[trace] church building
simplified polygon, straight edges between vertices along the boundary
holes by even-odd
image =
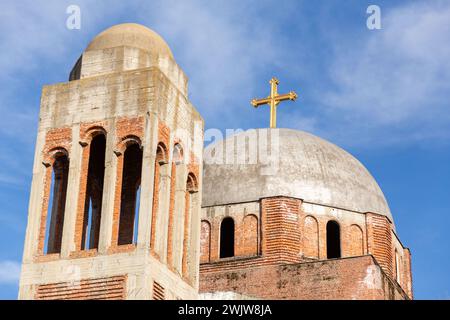
[[[270,97],[251,101],[255,108],[269,103],[271,114],[270,128],[249,130],[216,142],[203,149],[203,118],[188,99],[188,78],[176,62],[167,43],[155,32],[141,25],[129,23],[114,26],[102,32],[92,40],[73,67],[68,82],[44,86],[42,93],[26,234],[18,299],[404,299],[413,299],[410,251],[399,240],[391,212],[380,187],[364,166],[350,154],[333,144],[306,132],[276,128],[276,108],[283,100],[296,100],[296,93],[278,94],[278,79],[271,79]]]

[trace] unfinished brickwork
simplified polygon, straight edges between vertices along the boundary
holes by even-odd
[[[200,292],[210,293],[235,291],[241,295],[263,299],[326,300],[349,300],[360,299],[367,300],[376,299],[380,300],[403,299],[409,299],[401,288],[384,273],[372,256],[357,257],[340,259],[298,263],[297,264],[274,265],[262,267],[254,267],[243,268],[230,272],[226,270],[221,270],[214,273],[208,273],[202,274],[202,280],[200,286]]]
[[[197,298],[199,255],[203,120],[187,98],[187,78],[175,61],[167,45],[156,33],[140,25],[126,24],[110,28],[93,40],[75,66],[68,82],[43,87],[27,228],[19,293],[19,299],[153,299],[154,283],[164,288],[164,299]],[[165,165],[171,167],[175,141],[182,145],[183,161],[177,161],[177,173],[173,179],[170,171],[159,169]],[[174,230],[168,230],[166,219],[172,215]],[[175,203],[171,205],[171,193],[175,189]],[[167,234],[178,236],[170,238],[170,251]],[[171,253],[169,262],[167,252]]]
[[[327,260],[327,223],[331,221],[338,222],[340,229],[340,260],[349,257],[361,257],[369,254],[375,260],[373,268],[381,269],[377,274],[380,278],[372,279],[378,283],[396,284],[389,287],[395,293],[376,291],[366,292],[361,285],[358,292],[350,296],[351,290],[357,289],[354,276],[346,273],[339,274],[338,281],[326,281],[317,286],[329,291],[323,298],[338,299],[346,299],[350,297],[358,299],[412,298],[412,285],[408,252],[397,238],[390,222],[386,217],[369,213],[364,214],[303,202],[299,199],[279,196],[261,199],[257,202],[208,207],[203,208],[201,243],[200,290],[203,294],[230,291],[254,297],[279,299],[283,298],[298,299],[313,299],[321,296],[314,283],[304,284],[303,290],[310,292],[296,291],[288,296],[284,296],[274,288],[268,290],[261,280],[272,278],[277,266],[301,266],[306,269],[318,264],[307,264],[314,261],[334,261]],[[221,259],[219,255],[220,249],[220,223],[227,217],[232,217],[235,222],[235,240],[236,245],[234,257]],[[402,276],[396,278],[392,275],[393,261],[394,244],[403,252],[399,259]],[[234,282],[218,282],[211,280],[222,277],[233,280],[237,273],[246,278],[245,283],[253,289],[249,291],[244,290]],[[249,255],[246,240],[257,237],[256,243],[260,243],[258,254]],[[260,228],[249,227],[245,222],[250,216],[261,223]],[[287,286],[294,286],[299,277],[304,277],[304,273],[292,278],[292,284],[289,277],[284,278]],[[349,292],[340,296],[342,282],[348,282]],[[368,267],[354,272],[366,272]]]
[[[38,285],[36,292],[35,299],[42,300],[116,300],[125,299],[126,295],[126,276],[116,276],[112,277],[92,279],[87,279],[79,281],[55,283],[49,284]]]
[[[404,247],[397,234],[389,208],[382,192],[374,179],[361,163],[342,149],[313,135],[291,129],[258,129],[244,132],[210,145],[205,149],[204,188],[201,229],[200,291],[201,297],[218,298],[230,295],[263,299],[413,299],[410,250]],[[227,243],[234,243],[233,255],[222,256],[225,239]],[[234,223],[234,230],[220,227],[231,219]],[[234,236],[234,241],[229,241],[224,232]],[[263,158],[269,147],[271,156]],[[251,160],[251,154],[258,156]]]

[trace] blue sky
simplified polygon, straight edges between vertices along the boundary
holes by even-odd
[[[242,128],[267,127],[268,109],[255,110],[249,105],[250,98],[268,95],[268,79],[275,75],[280,79],[280,91],[296,90],[300,97],[297,103],[281,105],[278,114],[278,126],[309,131],[341,146],[360,159],[377,179],[389,203],[401,241],[412,250],[412,265],[415,297],[421,299],[450,299],[450,109],[450,1],[386,1],[372,0],[334,1],[330,0],[302,1],[234,1],[132,1],[8,1],[0,4],[0,71],[0,151],[0,299],[15,299],[27,217],[27,210],[41,89],[43,85],[66,81],[73,65],[91,39],[102,30],[117,23],[135,22],[144,24],[161,34],[170,45],[177,61],[189,76],[190,98],[204,117],[207,128]],[[368,30],[366,26],[366,9],[371,3],[381,7],[382,30]],[[66,29],[66,9],[71,3],[81,7],[81,30]]]

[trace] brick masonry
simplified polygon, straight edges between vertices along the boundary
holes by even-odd
[[[196,241],[200,236],[200,198],[196,196],[190,198],[190,210],[186,211],[183,206],[173,206],[170,210],[178,210],[174,216],[174,225],[182,225],[181,236],[171,240],[175,249],[171,253],[176,261],[183,261],[184,267],[176,270],[167,265],[166,254],[168,250],[167,224],[157,223],[169,215],[170,186],[170,173],[162,172],[169,178],[168,189],[159,190],[160,177],[159,165],[170,164],[174,141],[182,141],[187,146],[194,146],[203,140],[203,120],[187,97],[187,78],[172,58],[152,54],[137,48],[116,47],[85,52],[77,67],[79,73],[68,82],[45,86],[42,91],[39,124],[27,227],[19,292],[19,299],[37,299],[37,290],[43,294],[45,290],[55,290],[67,277],[67,272],[76,271],[82,283],[86,282],[86,290],[91,286],[88,281],[125,275],[125,292],[119,297],[127,299],[151,299],[154,280],[164,288],[167,299],[196,297],[198,282],[198,253]],[[139,205],[136,243],[118,246],[122,190],[123,159],[125,150],[131,143],[135,143],[142,147],[142,168],[140,177],[141,197]],[[89,166],[90,144],[93,136],[101,132],[106,136],[104,177],[101,210],[99,239],[94,241],[97,248],[90,250],[82,250],[83,233],[86,229],[85,204]],[[62,152],[68,156],[70,163],[64,218],[55,234],[62,230],[62,241],[55,254],[44,254],[45,234],[54,152]],[[185,189],[188,174],[193,174],[197,182],[201,180],[202,162],[201,150],[186,147],[186,158],[196,162],[183,164],[180,170]],[[157,145],[164,144],[164,161],[158,161]],[[120,65],[126,60],[114,61],[119,56],[126,57],[127,65]],[[197,192],[201,194],[201,184],[197,184]],[[96,202],[101,195],[96,194]]]
[[[244,266],[231,272],[223,270],[212,273],[205,273],[201,274],[200,292],[223,292],[232,291],[250,297],[264,299],[295,299],[306,300],[315,299],[319,300],[342,299],[350,300],[357,299],[409,299],[403,290],[383,272],[371,255],[358,257],[310,262],[284,265],[272,265],[263,267],[255,265]]]
[[[88,279],[79,281],[56,283],[41,285],[37,287],[35,299],[40,300],[118,300],[126,298],[126,276],[115,276],[106,278]]]
[[[222,291],[232,291],[238,294],[249,295],[258,298],[276,298],[307,299],[321,296],[321,291],[326,296],[334,299],[350,297],[351,290],[360,289],[351,297],[356,299],[412,298],[412,289],[411,272],[409,265],[409,250],[403,247],[395,235],[391,222],[384,216],[370,213],[362,214],[303,202],[299,199],[280,196],[262,199],[258,202],[242,204],[233,204],[203,208],[201,242],[200,289],[201,293],[212,293]],[[345,261],[342,266],[359,260],[345,260],[351,257],[361,257],[369,254],[374,266],[381,270],[382,276],[376,281],[390,286],[388,291],[366,292],[354,281],[363,281],[348,272],[343,272],[338,276],[334,275],[338,282],[327,281],[321,282],[304,282],[301,289],[309,292],[286,293],[276,292],[281,289],[274,285],[269,289],[265,286],[266,280],[270,282],[278,267],[300,265],[304,268],[316,267],[315,262],[322,261],[322,265],[327,266],[327,261]],[[225,217],[232,217],[235,222],[235,257],[220,259],[218,255],[220,248],[220,224]],[[339,222],[340,230],[341,259],[327,260],[327,242],[326,225],[330,220]],[[394,244],[400,249],[401,277],[394,277],[392,271],[394,267],[393,262]],[[369,269],[367,265],[362,266],[358,261],[351,268],[361,268],[353,271],[360,276]],[[293,284],[306,276],[303,272],[296,275],[291,274]],[[316,274],[317,279],[326,278],[325,268]],[[232,281],[236,275],[241,275],[242,285]],[[255,220],[251,223],[246,223],[248,216]],[[341,296],[343,290],[349,291]],[[341,266],[336,262],[332,266]],[[309,277],[313,278],[312,272]]]

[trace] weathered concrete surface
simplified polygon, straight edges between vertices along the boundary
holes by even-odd
[[[244,132],[208,146],[204,153],[204,180],[203,207],[253,201],[263,198],[282,195],[301,199],[306,203],[312,203],[364,213],[372,212],[387,216],[393,222],[391,213],[383,193],[375,180],[364,166],[355,158],[347,152],[333,144],[306,132],[288,129],[258,129]]]
[[[142,26],[125,24],[113,27],[97,36],[77,63],[68,82],[44,86],[42,94],[27,227],[19,292],[19,299],[35,299],[39,287],[58,287],[59,282],[70,281],[107,281],[111,276],[126,280],[126,299],[149,299],[153,297],[151,288],[159,287],[159,296],[168,299],[192,299],[197,297],[199,251],[203,120],[187,96],[187,78],[175,61],[166,43],[154,32]],[[88,175],[89,150],[93,135],[97,131],[103,132],[106,137],[105,168],[98,248],[84,250],[80,245],[84,219],[85,200],[83,196]],[[137,239],[131,244],[119,244],[117,240],[120,215],[124,154],[130,140],[139,145],[143,153],[137,228]],[[46,254],[44,247],[51,178],[51,150],[64,149],[70,160],[60,251],[52,254]],[[178,175],[171,180],[172,170],[156,170],[158,145],[165,144],[164,166],[168,169],[171,165],[174,145],[181,144],[186,160],[176,164]],[[193,174],[198,182],[196,191],[187,190],[187,174]],[[171,198],[171,188],[186,197]],[[168,241],[168,233],[176,227],[177,236]],[[158,181],[169,181],[164,189]],[[172,216],[173,224],[162,223]],[[160,207],[155,207],[153,199],[158,199]],[[168,261],[167,254],[170,250],[172,261]]]

